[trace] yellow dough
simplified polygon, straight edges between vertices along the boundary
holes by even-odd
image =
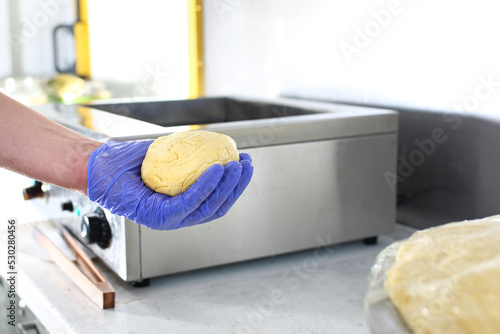
[[[391,300],[413,333],[451,333],[455,334],[468,333],[500,333],[500,215],[482,219],[448,224],[417,232],[401,244],[396,255],[395,263],[387,273],[385,288]]]
[[[141,167],[141,173],[144,183],[151,189],[157,192],[173,196],[186,191],[211,165],[218,164],[224,165],[231,161],[239,161],[239,156],[235,141],[229,136],[209,131],[187,131],[185,132],[177,132],[167,136],[157,138],[150,146]]]

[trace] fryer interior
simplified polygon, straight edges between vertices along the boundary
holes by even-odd
[[[226,122],[284,117],[314,114],[319,112],[284,105],[262,102],[241,100],[230,98],[200,98],[188,100],[151,102],[124,103],[93,105],[89,105],[89,107],[113,113],[144,121],[165,127],[183,125],[206,124]]]

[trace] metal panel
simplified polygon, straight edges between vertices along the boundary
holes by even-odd
[[[52,185],[45,185],[45,198],[38,200],[31,201],[34,205],[47,213],[48,217],[55,223],[67,226],[74,236],[88,248],[94,255],[98,257],[116,273],[120,277],[124,280],[132,281],[141,279],[140,254],[140,234],[139,225],[133,223],[120,216],[110,214],[107,210],[104,210],[112,232],[111,242],[108,248],[102,249],[96,244],[89,244],[80,236],[82,217],[83,214],[95,211],[98,205],[90,201],[86,196]],[[71,212],[65,211],[61,209],[63,203],[71,202],[75,210]]]
[[[141,227],[143,277],[150,277],[284,253],[373,236],[391,231],[395,225],[395,194],[386,183],[384,172],[395,173],[396,135],[392,134],[357,138],[322,141],[248,149],[253,158],[255,171],[251,184],[226,216],[210,223],[172,231],[154,231]]]

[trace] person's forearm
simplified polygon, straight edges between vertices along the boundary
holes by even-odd
[[[90,155],[93,151],[102,145],[102,143],[83,136],[53,121],[0,93],[0,166],[40,181],[46,182],[77,191],[83,194],[87,194],[87,166]]]

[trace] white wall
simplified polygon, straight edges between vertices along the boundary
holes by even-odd
[[[355,1],[321,0],[204,0],[206,86],[208,94],[239,94],[265,96],[284,94],[367,103],[420,106],[452,109],[468,105],[470,109],[493,112],[499,109],[500,51],[497,33],[500,29],[495,1],[487,0],[442,1],[420,0],[361,0]],[[94,78],[111,82],[123,88],[120,96],[135,96],[158,94],[169,97],[186,97],[188,80],[185,1],[89,0],[92,68]],[[0,0],[0,75],[53,75],[52,29],[57,24],[74,22],[73,0],[44,0],[30,1]],[[350,45],[352,54],[343,53]],[[14,40],[13,48],[7,44]]]
[[[170,0],[166,1],[144,0],[139,1],[133,0],[89,0],[89,17],[91,70],[93,79],[105,81],[114,87],[119,91],[118,97],[130,97],[139,98],[152,95],[160,95],[167,98],[187,98],[189,90],[188,48],[187,33],[187,5],[186,1]]]
[[[303,1],[297,0],[205,0],[206,78],[207,93],[212,95],[227,94],[239,94],[259,96],[273,96],[281,94],[366,103],[456,109],[466,105],[472,110],[495,112],[500,109],[500,45],[497,40],[500,29],[496,2],[486,0],[442,1],[422,0],[364,0],[356,1],[322,0]]]

